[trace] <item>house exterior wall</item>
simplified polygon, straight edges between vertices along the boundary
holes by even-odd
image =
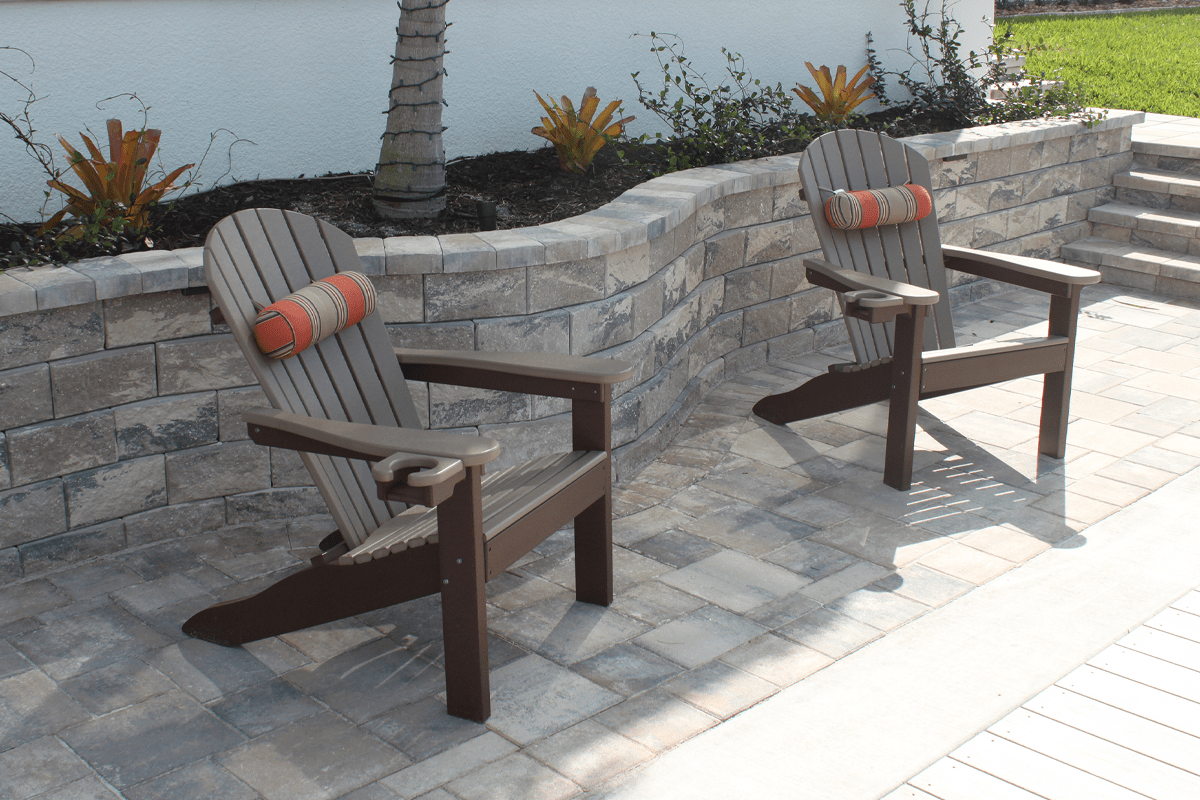
[[[678,172],[647,182],[595,212],[535,228],[445,236],[355,240],[365,268],[377,285],[380,310],[397,346],[474,350],[512,349],[619,357],[635,364],[635,375],[614,389],[613,442],[617,478],[634,473],[664,450],[700,399],[727,376],[846,340],[833,293],[806,283],[802,259],[820,252],[807,207],[797,196],[797,155]],[[199,248],[169,252],[153,251],[0,274],[0,578],[33,574],[92,555],[231,524],[322,524],[324,505],[295,453],[250,443],[239,410],[266,403],[229,332],[211,323]],[[1116,112],[1090,131],[1074,121],[1014,123],[906,139],[930,160],[944,243],[1056,259],[1062,245],[1091,234],[1087,211],[1113,197],[1112,176],[1131,165],[1130,130],[1142,112]],[[570,426],[565,401],[414,383],[410,385],[423,421],[433,428],[477,432],[498,439],[505,451],[497,467],[570,447]],[[953,302],[978,299],[996,290],[996,283],[951,275]]]
[[[120,117],[128,127],[141,124],[140,106],[128,99],[103,99],[134,91],[150,108],[149,125],[163,131],[161,154],[167,169],[201,159],[213,133],[218,134],[198,181],[209,186],[230,168],[228,179],[280,178],[374,169],[383,130],[398,10],[395,0],[0,0],[0,45],[21,46],[36,62],[36,71],[19,52],[0,50],[0,66],[46,98],[31,109],[40,140],[58,146],[52,137],[59,133],[81,147],[78,133],[86,128],[103,133],[105,118]],[[812,83],[802,63],[865,65],[865,33],[872,30],[881,59],[897,69],[907,65],[905,15],[896,0],[859,0],[851,7],[840,0],[771,1],[742,4],[704,0],[612,0],[592,7],[553,0],[454,0],[450,4],[444,123],[448,158],[544,145],[529,132],[542,112],[532,92],[578,99],[590,84],[603,100],[622,98],[627,112],[639,116],[630,133],[666,131],[639,103],[630,73],[640,71],[646,88],[661,89],[660,71],[646,39],[632,33],[671,32],[681,36],[696,67],[713,83],[726,77],[721,47],[743,54],[753,75],[771,84]],[[13,136],[0,135],[0,212],[23,221],[38,219],[46,177]],[[981,19],[993,15],[990,0],[958,0],[952,11],[966,30],[965,49],[983,49],[991,35]],[[18,113],[26,96],[14,83],[0,80],[0,111]],[[230,166],[226,153],[233,138],[221,128],[252,142],[235,145]]]

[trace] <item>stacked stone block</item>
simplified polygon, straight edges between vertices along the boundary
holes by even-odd
[[[806,203],[799,200],[795,155],[665,175],[642,184],[603,208],[565,221],[520,230],[355,241],[365,269],[377,284],[380,311],[396,346],[467,350],[518,350],[618,357],[635,364],[635,375],[614,389],[613,430],[617,476],[632,474],[662,451],[699,400],[728,375],[845,340],[834,295],[805,281],[803,258],[820,253]],[[266,403],[229,332],[211,323],[198,248],[170,253],[141,253],[0,275],[0,575],[34,574],[91,555],[226,525],[318,517],[326,512],[297,455],[250,443],[239,412]],[[930,160],[945,242],[1056,259],[1061,245],[1089,234],[1087,209],[1112,197],[1111,175],[1129,168],[1129,128],[1141,115],[1118,111],[1095,129],[1068,122],[1017,123],[908,139]],[[505,447],[499,467],[570,446],[569,405],[563,400],[409,382],[420,416],[429,427],[490,435]],[[992,283],[954,275],[952,300],[963,303],[994,291]]]

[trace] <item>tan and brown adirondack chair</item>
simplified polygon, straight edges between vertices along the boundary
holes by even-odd
[[[1101,280],[1097,271],[1041,260],[940,244],[936,211],[916,222],[852,230],[835,229],[826,218],[824,204],[835,190],[874,190],[914,183],[932,191],[928,161],[911,147],[878,133],[844,130],[822,135],[805,150],[799,164],[800,178],[825,259],[805,259],[808,281],[837,291],[857,363],[835,365],[791,391],[767,397],[755,404],[754,413],[775,424],[785,424],[885,400],[890,402],[884,470],[884,483],[905,491],[911,484],[917,401],[1021,377],[1044,374],[1038,452],[1057,459],[1064,457],[1077,320],[1082,287]],[[1049,293],[1048,336],[956,346],[947,287],[946,268]],[[931,308],[934,324],[924,325]]]
[[[484,584],[573,519],[578,599],[607,606],[613,595],[611,527],[611,385],[631,375],[631,367],[615,360],[541,354],[512,354],[393,349],[378,312],[286,360],[269,360],[258,351],[253,332],[256,310],[333,273],[362,269],[351,237],[329,224],[297,213],[249,209],[225,218],[209,233],[204,252],[205,271],[211,292],[273,407],[243,413],[255,443],[299,450],[338,527],[309,568],[287,577],[256,595],[207,608],[189,619],[183,629],[191,636],[231,646],[316,625],[436,593],[441,593],[448,713],[482,722],[490,713]],[[485,437],[422,430],[405,379],[570,398],[573,412],[571,451],[484,475],[484,465],[499,456],[499,445]]]

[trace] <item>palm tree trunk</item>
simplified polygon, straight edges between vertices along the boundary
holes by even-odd
[[[387,219],[432,218],[445,208],[445,157],[442,139],[443,75],[443,56],[445,52],[445,6],[449,0],[402,0],[389,101],[388,117],[374,180],[373,201],[377,213]]]

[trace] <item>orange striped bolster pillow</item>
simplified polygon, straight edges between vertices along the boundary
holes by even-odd
[[[298,354],[310,346],[360,321],[375,310],[376,294],[373,285],[365,275],[355,272],[342,272],[315,282],[283,298],[260,311],[255,321],[254,334],[259,349],[268,358],[285,359]]]
[[[835,228],[850,230],[911,222],[922,219],[931,213],[933,206],[930,192],[921,185],[904,184],[906,185],[878,190],[848,191],[838,190],[826,203],[825,210],[828,223]]]

